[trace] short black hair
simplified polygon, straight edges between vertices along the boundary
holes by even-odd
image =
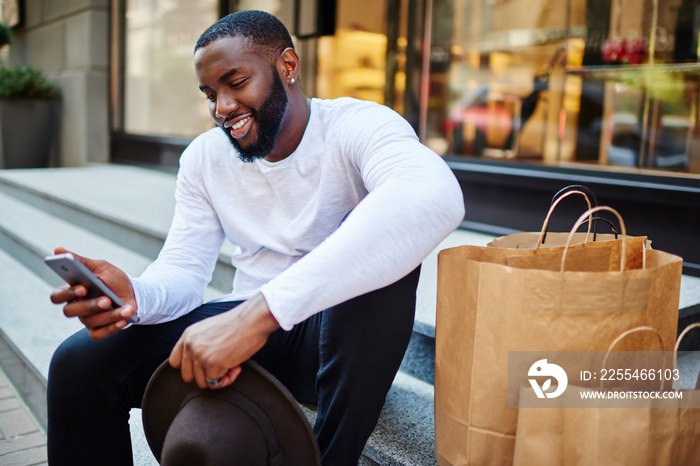
[[[270,60],[277,58],[286,48],[294,48],[293,42],[287,29],[281,21],[273,15],[263,11],[255,10],[245,10],[230,14],[219,20],[204,31],[196,43],[195,51],[214,41],[227,37],[243,36],[251,40],[251,45]]]

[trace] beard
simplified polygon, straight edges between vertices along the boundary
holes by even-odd
[[[269,155],[274,147],[275,143],[287,105],[288,99],[282,81],[275,69],[272,69],[273,79],[273,84],[269,95],[259,109],[252,111],[252,117],[256,121],[258,129],[257,134],[257,141],[247,147],[242,147],[240,143],[234,138],[230,134],[226,129],[220,126],[236,150],[240,159],[244,162],[249,163]]]

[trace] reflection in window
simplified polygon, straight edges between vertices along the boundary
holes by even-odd
[[[335,35],[320,38],[318,46],[319,74],[317,81],[317,93],[325,98],[334,98],[347,96],[384,103],[385,65],[387,40],[385,34],[358,29],[352,29],[338,28]]]
[[[193,65],[194,46],[200,34],[217,19],[218,0],[128,0],[126,7],[126,22],[125,31],[126,41],[124,130],[129,133],[168,136],[193,137],[213,126],[206,100],[199,91]]]
[[[700,77],[698,61],[698,39],[700,31],[700,2],[696,0],[670,0],[663,2],[634,0],[433,0],[430,58],[430,90],[425,142],[441,155],[489,159],[514,159],[552,165],[579,164],[682,171],[700,174],[700,153],[692,148],[697,145],[698,82]]]
[[[552,101],[553,73],[562,66],[567,34],[567,2],[548,0],[435,0],[431,56],[431,93],[427,132],[427,143],[443,154],[491,158],[513,158],[542,160],[552,142],[548,138],[552,123],[558,122],[554,110],[560,103]],[[581,24],[581,11],[572,13],[572,22]]]
[[[401,13],[406,11],[405,2],[400,0],[363,0],[354,2],[344,1],[337,2],[336,31],[334,36],[319,37],[317,49],[317,61],[316,96],[323,98],[332,98],[347,96],[373,101],[391,106],[400,113],[403,113],[403,98],[406,82],[405,68],[406,62],[406,20]],[[388,33],[388,21],[392,23],[391,34]]]

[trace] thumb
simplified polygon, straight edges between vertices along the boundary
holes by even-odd
[[[177,342],[170,354],[169,359],[169,363],[172,367],[177,368],[181,367],[182,362],[182,358],[184,349],[184,345],[181,337]]]

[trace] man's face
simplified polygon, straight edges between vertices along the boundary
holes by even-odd
[[[276,69],[262,56],[254,52],[244,37],[231,37],[217,40],[195,51],[195,68],[200,88],[209,101],[209,109],[212,117],[218,126],[225,132],[243,160],[247,162],[266,157],[273,149],[287,106],[287,95],[283,84]]]

